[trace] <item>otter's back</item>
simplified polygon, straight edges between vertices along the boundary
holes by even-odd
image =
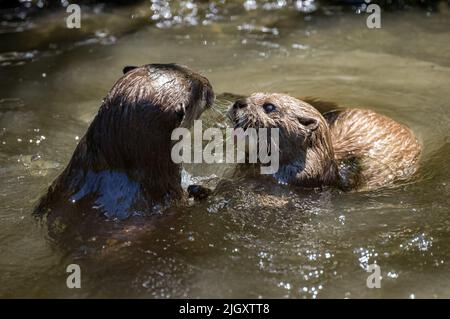
[[[357,164],[358,168],[358,182],[357,189],[368,189],[388,185],[396,181],[409,179],[417,171],[421,147],[418,141],[409,128],[387,117],[366,109],[345,109],[341,111],[335,111],[323,114],[329,124],[336,161],[341,164],[350,160]]]

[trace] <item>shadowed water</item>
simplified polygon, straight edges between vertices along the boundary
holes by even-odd
[[[382,29],[370,30],[365,25],[366,16],[335,7],[309,15],[290,9],[261,9],[247,11],[239,7],[180,12],[182,19],[164,18],[147,4],[107,10],[101,7],[89,9],[80,31],[64,29],[63,10],[26,22],[5,22],[0,27],[0,218],[0,297],[207,297],[376,298],[380,297],[419,298],[450,297],[450,115],[450,11],[444,4],[439,12],[414,11],[383,12]],[[356,193],[343,193],[336,190],[306,190],[250,180],[223,183],[220,192],[206,201],[172,208],[150,222],[145,220],[120,224],[111,220],[97,226],[98,234],[87,239],[67,238],[57,243],[32,216],[33,206],[56,176],[62,171],[105,96],[126,65],[138,65],[156,62],[176,62],[188,65],[208,77],[217,93],[249,94],[255,91],[281,92],[297,96],[312,96],[336,102],[341,106],[369,107],[411,127],[424,146],[418,181],[399,187]],[[229,167],[218,164],[186,165],[192,179],[211,186],[227,176]],[[201,115],[207,125],[224,128],[229,125],[224,116],[232,101],[231,96],[219,95],[215,107]],[[66,287],[66,265],[78,263],[82,271],[82,289],[71,290]],[[367,289],[365,267],[375,262],[380,265],[383,278],[380,289]]]

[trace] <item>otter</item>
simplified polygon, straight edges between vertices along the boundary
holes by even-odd
[[[333,186],[346,191],[355,190],[370,190],[410,179],[418,169],[421,146],[417,139],[409,128],[385,116],[366,109],[350,108],[331,111],[322,114],[309,103],[284,94],[255,93],[247,98],[237,100],[229,109],[229,116],[237,128],[279,128],[279,171],[273,175],[279,183],[310,187]]]
[[[35,214],[41,216],[46,215],[50,222],[63,214],[83,216],[90,214],[93,209],[104,218],[122,220],[136,214],[146,215],[182,198],[184,193],[181,184],[181,166],[171,161],[171,132],[178,127],[190,127],[206,108],[211,106],[215,98],[213,90],[207,78],[182,65],[174,64],[149,64],[139,67],[130,66],[123,69],[124,75],[116,82],[103,101],[97,114],[77,146],[69,163],[65,169],[53,183],[36,207]]]

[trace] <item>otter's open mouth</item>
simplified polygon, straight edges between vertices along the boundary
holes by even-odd
[[[233,134],[234,142],[241,139],[245,138],[245,133],[242,131],[245,131],[247,127],[245,125],[247,121],[246,117],[238,117],[235,111],[231,108],[227,113],[227,116],[229,120],[233,123]]]
[[[248,126],[248,121],[246,117],[238,117],[235,111],[232,110],[234,109],[230,109],[227,113],[227,116],[230,121],[234,124],[234,130],[238,129],[240,128],[245,130]]]
[[[241,118],[243,119],[235,120],[234,130],[235,128],[235,130],[240,128],[245,130],[246,129],[248,128],[248,124],[246,119],[245,118]]]

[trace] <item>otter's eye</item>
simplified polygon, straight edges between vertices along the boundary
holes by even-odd
[[[265,112],[266,113],[270,113],[276,110],[275,104],[274,106],[272,103],[265,103],[263,106],[263,108]]]

